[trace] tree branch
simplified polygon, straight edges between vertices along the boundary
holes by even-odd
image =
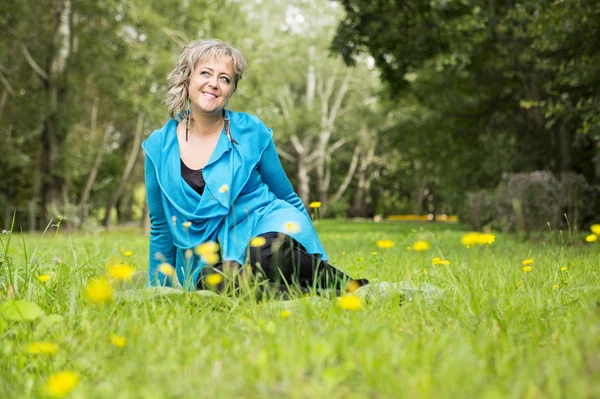
[[[361,150],[359,145],[357,145],[354,150],[354,151],[350,166],[346,175],[342,183],[338,188],[336,192],[329,202],[331,203],[336,202],[340,199],[347,189],[353,178],[357,167],[360,154]]]
[[[31,55],[26,47],[22,42],[21,44],[22,52],[26,59],[29,64],[36,73],[46,82],[49,78],[45,71],[37,64]]]

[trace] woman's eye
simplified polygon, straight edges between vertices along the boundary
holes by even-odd
[[[204,75],[209,75],[208,71],[203,71],[199,74]]]
[[[230,83],[230,79],[227,77],[224,76],[220,78],[227,83]]]

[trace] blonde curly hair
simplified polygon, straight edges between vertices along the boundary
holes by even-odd
[[[207,39],[194,41],[187,45],[180,56],[175,68],[168,76],[168,89],[166,103],[170,118],[179,119],[185,110],[189,96],[188,87],[191,75],[198,61],[210,60],[218,56],[226,56],[230,57],[233,65],[234,77],[234,93],[237,88],[238,83],[246,69],[247,64],[245,59],[240,51],[232,47],[217,39]]]

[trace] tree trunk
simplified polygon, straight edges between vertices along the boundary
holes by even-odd
[[[126,165],[117,188],[110,197],[107,204],[105,216],[102,223],[104,227],[109,228],[110,226],[110,217],[113,209],[116,205],[127,183],[133,169],[139,150],[143,133],[143,129],[144,115],[139,111],[134,141],[134,142]]]

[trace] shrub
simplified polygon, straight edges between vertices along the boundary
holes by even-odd
[[[561,216],[566,214],[568,219],[569,224],[573,227],[580,227],[583,221],[589,214],[590,204],[587,203],[586,198],[593,198],[593,196],[586,195],[590,190],[584,175],[570,173],[561,173],[560,178],[561,188],[560,192],[561,206]],[[563,225],[566,225],[566,220],[562,219]]]

